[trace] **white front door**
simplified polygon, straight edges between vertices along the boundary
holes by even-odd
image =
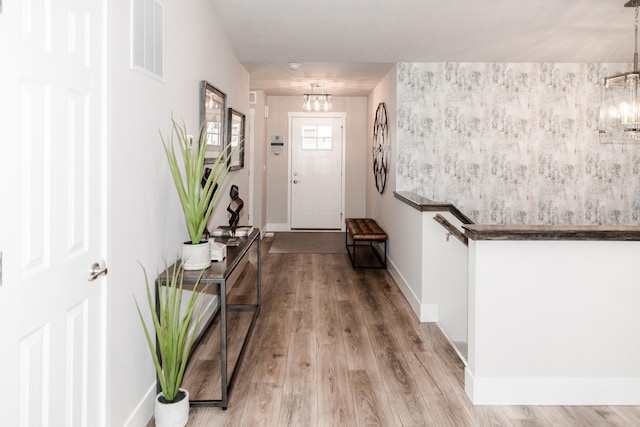
[[[105,360],[106,278],[88,281],[90,266],[106,254],[105,227],[105,97],[105,32],[107,3],[100,0],[4,0],[0,14],[0,135],[0,179],[2,206],[0,210],[0,338],[0,426],[100,426],[105,424]]]
[[[292,116],[290,120],[291,152],[291,175],[290,179],[291,197],[291,229],[342,229],[343,197],[343,170],[344,116],[333,117],[327,116]]]

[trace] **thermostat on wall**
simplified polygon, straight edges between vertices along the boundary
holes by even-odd
[[[281,136],[277,135],[271,138],[270,144],[271,154],[275,156],[278,156],[284,153],[284,141]]]

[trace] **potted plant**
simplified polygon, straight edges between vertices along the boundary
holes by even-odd
[[[165,152],[176,188],[178,192],[191,241],[184,242],[182,249],[182,262],[184,270],[195,270],[207,268],[211,263],[209,244],[207,240],[202,240],[207,223],[215,205],[220,190],[230,168],[230,163],[225,161],[225,154],[229,146],[219,154],[210,166],[210,173],[205,174],[205,131],[201,128],[197,139],[198,145],[194,146],[184,124],[180,125],[172,117],[172,132],[168,142],[161,136]],[[182,156],[181,162],[174,149],[174,136],[177,140]]]
[[[152,325],[155,331],[157,340],[157,352],[151,330],[145,321],[137,299],[136,305],[154,363],[158,380],[162,391],[156,396],[155,407],[155,427],[181,427],[187,424],[189,412],[189,396],[187,390],[180,388],[190,353],[194,340],[203,304],[197,304],[206,288],[199,289],[202,271],[194,284],[186,306],[181,309],[182,304],[184,271],[181,263],[176,263],[172,268],[166,267],[163,281],[158,283],[156,291],[158,296],[158,313],[154,301],[146,272],[143,267],[146,286],[147,301],[152,317]]]

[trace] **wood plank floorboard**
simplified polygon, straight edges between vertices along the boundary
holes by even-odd
[[[396,340],[392,329],[383,323],[375,325],[371,328],[370,333],[378,367],[384,380],[384,384],[393,409],[403,426],[413,426],[434,425],[429,419],[429,414],[422,395],[418,391],[415,379],[411,373],[403,353]]]
[[[334,295],[335,281],[334,271],[324,271],[325,278],[319,283],[317,295],[318,306],[317,333],[318,340],[317,344],[318,382],[318,420],[324,420],[326,425],[355,425],[355,413],[348,385],[348,367],[337,301]],[[320,259],[320,264],[323,264],[325,260]]]
[[[317,350],[317,338],[315,332],[293,332],[291,336],[289,357],[287,363],[287,369],[283,386],[284,388],[278,425],[285,426],[317,425],[317,384],[318,368],[316,360]]]
[[[262,306],[226,411],[219,408],[191,408],[189,426],[268,426],[350,426],[519,427],[640,427],[640,406],[473,406],[464,392],[464,365],[436,324],[420,323],[388,271],[379,269],[353,269],[347,254],[268,254],[273,238],[265,238],[262,243]],[[199,394],[219,392],[219,380],[208,369],[219,369],[219,342],[217,325],[213,323],[190,364],[187,382]],[[250,301],[253,272],[249,271],[240,277],[228,294],[235,302]],[[239,313],[230,318],[229,344],[243,335],[247,322]]]

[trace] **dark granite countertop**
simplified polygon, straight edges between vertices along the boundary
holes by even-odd
[[[398,191],[393,193],[397,199],[422,212],[448,211],[462,222],[466,237],[473,240],[582,240],[605,241],[640,241],[640,226],[615,226],[593,225],[486,225],[476,224],[451,203],[437,202],[408,191]]]
[[[437,202],[418,195],[416,193],[404,191],[395,191],[394,194],[395,198],[422,212],[430,212],[445,211],[449,212],[462,222],[464,224],[473,224],[473,221],[465,215],[451,203]]]
[[[626,226],[572,225],[483,225],[472,224],[463,226],[467,237],[473,240],[582,240],[605,241],[640,241],[640,226]]]

